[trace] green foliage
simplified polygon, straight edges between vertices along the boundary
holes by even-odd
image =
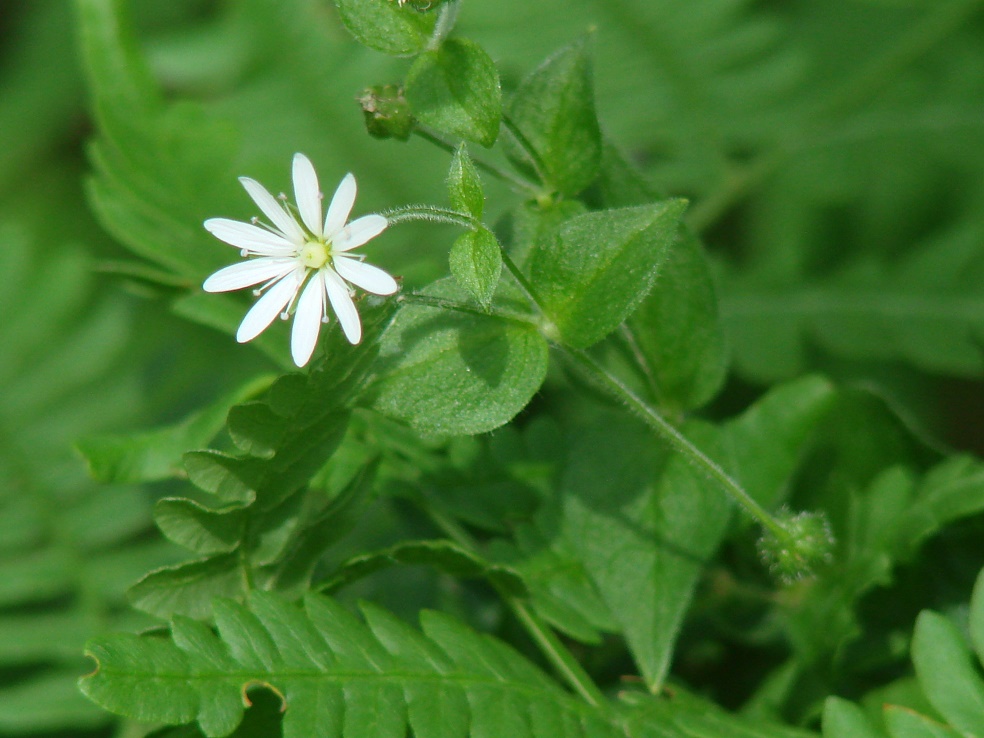
[[[476,43],[463,39],[446,40],[439,48],[424,53],[419,56],[407,74],[406,94],[413,113],[420,122],[445,132],[491,147],[498,137],[501,114],[501,93],[497,69],[488,54]]]
[[[525,78],[510,99],[507,107],[510,123],[508,128],[514,140],[509,154],[517,164],[533,172],[547,185],[566,195],[575,195],[589,185],[597,175],[601,158],[601,136],[594,105],[592,80],[586,38],[556,53]]]
[[[259,593],[252,596],[249,609],[228,600],[215,601],[216,634],[202,624],[183,618],[174,619],[170,641],[121,635],[91,642],[87,652],[99,663],[97,673],[81,682],[84,692],[101,705],[144,721],[177,724],[197,721],[207,737],[229,736],[243,718],[242,690],[251,685],[266,685],[283,697],[284,735],[369,736],[402,734],[410,728],[416,735],[477,732],[523,736],[615,736],[620,732],[602,716],[564,692],[535,667],[499,641],[472,632],[449,617],[428,611],[421,614],[421,634],[379,608],[363,605],[363,624],[329,598],[309,594],[303,611],[273,595]]]
[[[468,291],[484,307],[490,307],[502,268],[502,260],[500,246],[494,234],[485,228],[480,228],[474,231],[464,233],[457,238],[452,246],[449,256],[449,266],[456,283]]]
[[[906,738],[922,736],[938,736],[942,738],[964,735],[978,735],[981,731],[984,712],[984,682],[979,675],[979,665],[984,658],[978,642],[969,644],[962,630],[950,619],[938,613],[927,610],[922,612],[916,622],[912,645],[912,658],[919,687],[927,703],[918,707],[933,711],[932,715],[925,715],[905,704],[886,703],[880,706],[885,729],[880,731],[858,706],[835,698],[828,699],[824,712],[824,736],[856,735],[876,737]],[[972,630],[979,633],[984,617],[984,572],[980,573],[974,588],[969,615]],[[845,733],[847,729],[857,733]]]
[[[435,21],[434,15],[421,14],[390,0],[335,0],[341,19],[351,34],[361,42],[372,48],[394,56],[409,56],[423,51],[430,37]]]
[[[658,204],[586,214],[571,218],[549,236],[537,242],[529,260],[532,285],[546,315],[554,324],[561,341],[576,348],[583,348],[598,342],[617,327],[635,310],[651,288],[660,265],[674,242],[679,220],[686,204],[682,201],[675,200]]]
[[[380,353],[379,374],[370,390],[375,408],[391,417],[405,421],[417,430],[431,434],[474,434],[492,430],[507,422],[523,409],[543,382],[547,366],[547,344],[543,337],[528,323],[499,321],[487,316],[407,304],[384,335]],[[443,282],[431,287],[426,294],[439,298],[458,299],[463,295],[451,283]]]
[[[45,3],[0,8],[0,126],[9,144],[0,155],[0,382],[0,735],[102,738],[304,735],[476,735],[808,738],[819,725],[832,736],[948,736],[984,734],[982,527],[984,484],[975,419],[981,395],[982,51],[979,1],[761,4],[745,0],[626,0],[616,3],[455,0],[237,0],[73,0],[74,14]],[[243,174],[279,193],[293,190],[288,161],[299,151],[316,163],[323,189],[353,171],[360,189],[349,223],[373,211],[388,220],[365,258],[396,278],[397,294],[382,299],[353,287],[351,308],[335,288],[312,360],[296,373],[278,320],[248,348],[233,342],[250,296],[204,294],[202,280],[240,257],[201,226],[208,217],[246,222],[261,209],[235,182]],[[244,230],[300,274],[318,259],[297,240],[318,239],[314,188],[297,199],[304,231],[289,241]],[[769,565],[819,540],[833,547],[795,582]],[[334,252],[324,264],[391,293],[392,281]],[[281,309],[310,331],[317,319],[308,290]],[[358,311],[362,340],[350,345],[331,313]],[[99,667],[75,689],[86,638]]]

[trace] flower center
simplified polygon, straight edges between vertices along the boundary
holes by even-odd
[[[330,254],[330,246],[324,243],[313,241],[309,241],[299,250],[298,257],[305,267],[312,269],[320,269],[329,260]]]

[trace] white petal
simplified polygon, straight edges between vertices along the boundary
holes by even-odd
[[[316,236],[322,236],[322,214],[321,195],[317,175],[312,163],[304,154],[296,153],[294,157],[292,170],[295,199],[299,213],[306,227]]]
[[[301,228],[294,219],[268,191],[259,182],[247,177],[240,177],[240,181],[250,196],[261,210],[270,220],[274,226],[280,230],[289,241],[299,245],[305,242],[305,236]]]
[[[333,260],[334,268],[342,278],[368,292],[379,295],[389,295],[395,293],[398,289],[398,284],[390,275],[380,268],[362,262],[357,259],[340,255],[336,255]]]
[[[268,327],[287,305],[299,286],[299,274],[297,270],[293,274],[289,274],[273,285],[262,295],[247,313],[242,322],[237,333],[237,340],[242,343],[252,340]]]
[[[304,367],[310,359],[316,346],[322,322],[322,317],[324,313],[324,303],[326,291],[323,277],[319,271],[313,275],[304,289],[298,301],[293,322],[291,340],[291,348],[293,360],[298,367]]]
[[[324,225],[324,234],[326,238],[330,238],[344,227],[354,204],[357,192],[356,181],[353,174],[347,173],[336,190],[329,206]]]
[[[334,250],[343,252],[348,251],[364,244],[387,228],[388,222],[385,217],[377,214],[371,214],[357,219],[347,226],[332,239],[332,245]]]
[[[326,288],[330,303],[338,319],[344,333],[349,342],[354,345],[360,343],[362,333],[360,317],[345,284],[333,270],[325,268],[321,270],[324,275]]]
[[[226,243],[241,249],[245,249],[255,254],[271,256],[292,255],[296,250],[296,246],[283,237],[251,224],[224,218],[215,218],[204,221],[204,226],[211,234]]]
[[[206,279],[202,288],[207,292],[224,292],[242,289],[284,276],[296,268],[297,264],[295,258],[263,257],[234,264],[219,270]]]

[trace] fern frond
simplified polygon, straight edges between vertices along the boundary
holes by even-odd
[[[217,634],[200,622],[180,617],[174,619],[170,639],[121,634],[91,641],[86,652],[98,662],[96,671],[81,681],[82,691],[107,710],[143,721],[182,724],[196,721],[208,737],[228,736],[243,718],[245,690],[253,686],[267,686],[283,697],[285,737],[354,738],[403,737],[410,728],[416,736],[502,735],[510,738],[611,737],[622,735],[612,714],[576,700],[532,664],[498,640],[474,632],[448,616],[433,612],[421,614],[421,633],[376,606],[362,605],[364,624],[331,599],[313,594],[306,597],[303,610],[274,593],[252,593],[248,607],[226,599],[213,603]]]

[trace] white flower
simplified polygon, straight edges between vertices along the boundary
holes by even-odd
[[[237,340],[242,343],[253,339],[269,326],[278,315],[285,320],[294,315],[291,339],[292,358],[298,367],[306,365],[312,356],[322,324],[328,322],[328,302],[334,312],[348,341],[353,344],[360,343],[362,332],[361,321],[352,298],[354,291],[347,282],[373,294],[388,295],[397,292],[397,282],[385,271],[363,262],[363,255],[349,253],[381,233],[389,225],[383,216],[375,214],[364,216],[346,224],[356,196],[356,180],[349,172],[337,187],[322,223],[322,195],[313,165],[305,155],[296,153],[293,160],[293,180],[297,214],[277,201],[265,188],[253,179],[241,177],[240,182],[263,213],[270,219],[272,226],[261,223],[255,218],[249,223],[222,218],[207,219],[203,225],[211,234],[240,250],[243,257],[258,257],[222,269],[210,276],[202,285],[207,292],[225,292],[260,285],[253,293],[260,297],[245,316],[237,332]]]

